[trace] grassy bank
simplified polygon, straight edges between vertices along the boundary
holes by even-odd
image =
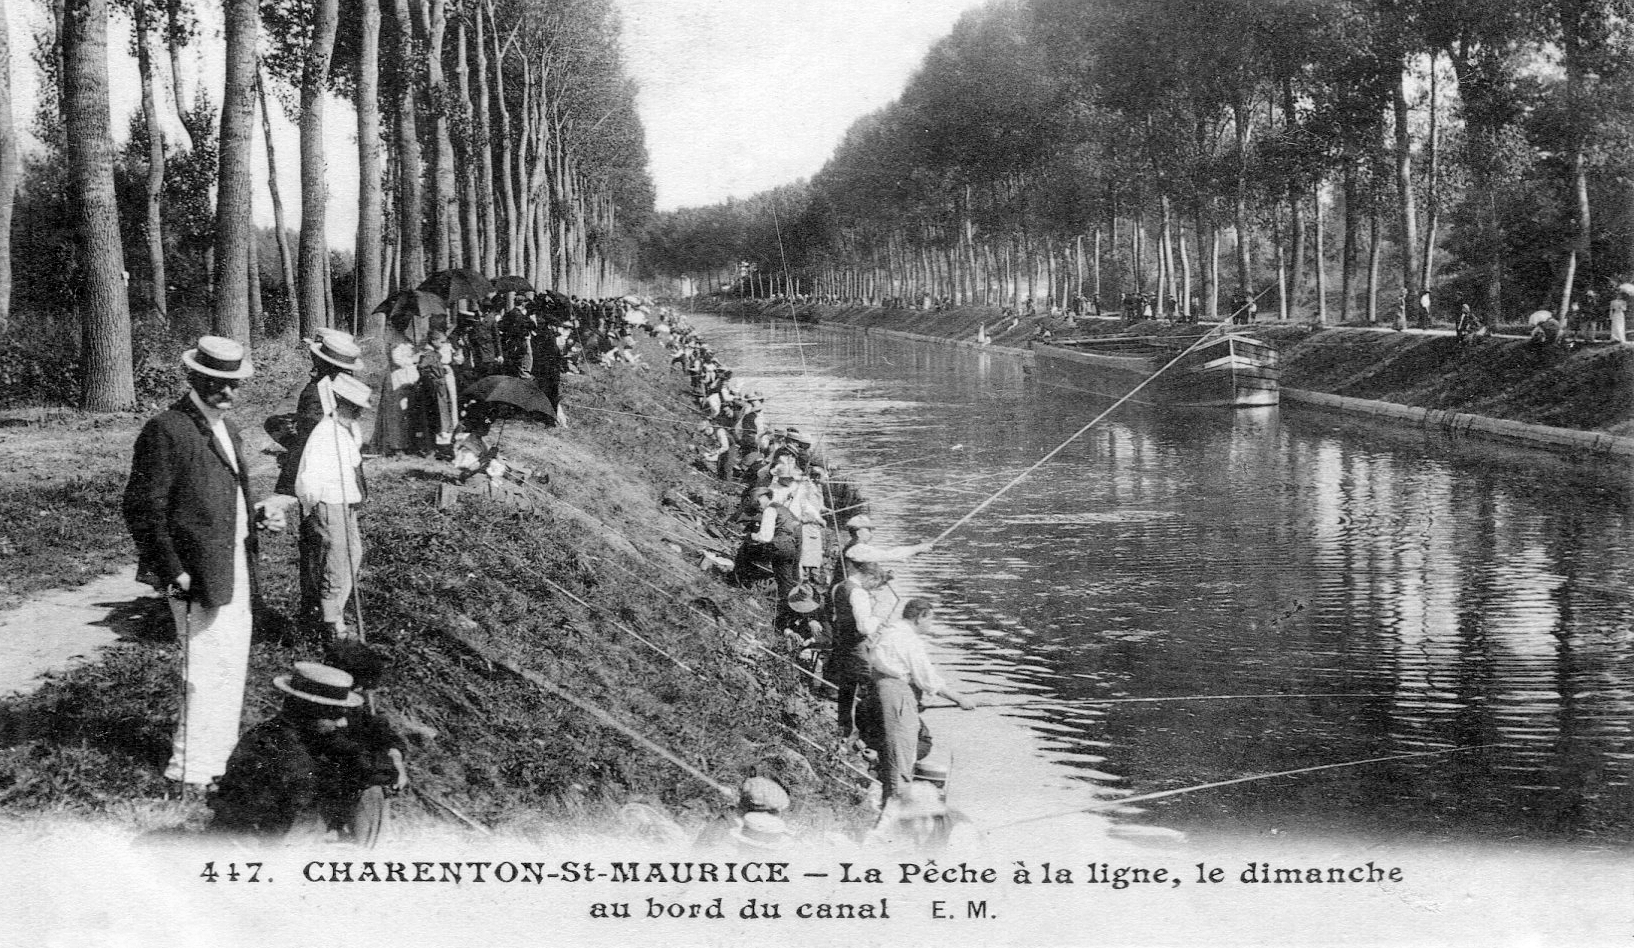
[[[1389,332],[1357,327],[1321,329],[1307,325],[1259,323],[1252,333],[1278,345],[1283,357],[1283,385],[1292,388],[1581,430],[1634,436],[1634,347],[1599,343],[1569,353],[1562,348],[1540,351],[1521,339],[1492,338],[1462,348],[1451,335]],[[853,307],[806,306],[800,310],[826,322],[972,341],[984,324],[995,344],[1024,347],[1043,319],[1024,316],[1013,326],[990,307],[958,307],[940,312]],[[1080,337],[1118,333],[1154,334],[1197,331],[1155,322],[1130,327],[1117,320],[1084,320],[1076,332]],[[735,304],[726,310],[752,316],[764,310],[758,304]],[[788,316],[787,304],[763,308],[775,315]]]
[[[448,466],[414,459],[371,460],[362,600],[369,640],[392,656],[396,673],[384,700],[411,733],[411,772],[418,787],[485,825],[507,828],[617,823],[620,806],[636,800],[662,809],[683,824],[710,811],[722,800],[715,790],[552,691],[550,685],[593,705],[721,783],[733,785],[750,771],[775,773],[791,785],[807,824],[834,825],[861,799],[855,776],[805,740],[832,741],[828,714],[792,669],[749,644],[769,635],[764,596],[726,586],[698,571],[694,543],[719,545],[720,520],[736,501],[690,463],[699,434],[681,397],[682,378],[659,365],[592,370],[565,383],[569,429],[511,420],[503,431],[503,454],[549,478],[544,502],[533,511],[472,497],[447,510],[436,503]],[[58,813],[145,828],[202,823],[201,805],[164,802],[163,766],[177,700],[177,652],[167,619],[156,614],[101,662],[66,674],[28,697],[0,704],[0,813],[16,818]],[[89,442],[103,464],[93,504],[61,503],[65,518],[77,519],[72,542],[40,544],[37,570],[59,580],[133,556],[118,521],[117,499],[138,417],[85,436],[86,419],[64,421],[33,432],[66,445]],[[294,540],[286,534],[262,545],[263,606],[252,656],[246,725],[275,712],[270,678],[298,659],[315,657],[315,645],[294,638],[286,621],[296,601]],[[40,471],[20,503],[67,490]],[[261,412],[246,406],[237,414],[258,440]],[[407,808],[423,824],[447,819],[446,810]],[[270,486],[271,468],[257,476],[259,489]]]

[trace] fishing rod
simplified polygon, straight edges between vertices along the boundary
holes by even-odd
[[[991,495],[933,539],[933,543],[944,539],[988,507],[1022,480],[1049,461],[1119,407],[1199,347],[1222,328],[1228,327],[1232,324],[1228,321],[1221,323],[1205,333],[1108,407],[1024,471]],[[1269,291],[1268,287],[1253,299]],[[1236,312],[1246,311],[1246,304]]]
[[[1123,704],[1177,702],[1215,700],[1309,699],[1326,698],[1377,697],[1374,693],[1361,692],[1357,693],[1282,693],[1223,695],[1205,695],[1088,699],[1041,698],[1012,702],[972,702],[977,707],[1009,708],[1014,707],[1054,707],[1070,705],[1085,705],[1094,706]],[[925,710],[956,708],[960,706],[950,703],[926,704]]]
[[[1101,801],[1091,805],[1013,821],[990,827],[995,830],[1079,814],[1157,800],[1206,790],[1258,781],[1406,759],[1434,757],[1500,747],[1500,744],[1482,744],[1436,751],[1411,752],[1246,776],[1181,788]]]
[[[624,624],[606,608],[596,606],[579,597],[557,583],[535,571],[532,576],[579,605],[589,610],[602,613],[609,622],[667,659],[680,668],[694,675],[699,674],[696,670]],[[476,542],[494,554],[504,559],[514,561],[515,557],[509,555],[484,539],[478,538]]]
[[[675,417],[670,417],[594,407],[582,405],[574,405],[576,410],[628,416],[670,423],[692,428],[701,423],[707,423],[707,419],[691,420]]]
[[[758,641],[740,632],[738,638],[769,656],[787,665],[796,671],[829,688],[839,687],[788,658],[773,651]],[[647,587],[672,599],[678,595],[677,591],[667,590],[642,576],[635,570],[618,561],[603,557],[591,557],[599,561],[616,566]],[[719,619],[704,612],[689,602],[682,602],[690,611],[709,622],[718,623]]]
[[[895,492],[867,498],[857,503],[830,511],[836,515],[844,512],[869,506],[873,503],[881,503],[915,496],[928,490],[952,488],[981,482],[995,477],[1007,475],[1009,471],[996,471],[964,478],[951,479],[937,485],[921,485]]]

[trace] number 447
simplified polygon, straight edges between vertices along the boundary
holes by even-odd
[[[220,879],[230,882],[238,882],[243,875],[243,881],[254,883],[260,881],[258,875],[263,864],[259,862],[246,862],[241,873],[237,863],[227,863],[225,872],[217,872],[214,861],[206,863],[199,877],[212,884]]]

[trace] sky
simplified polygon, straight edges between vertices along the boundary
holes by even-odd
[[[896,98],[934,42],[949,32],[961,13],[980,5],[980,0],[616,0],[622,10],[628,67],[640,86],[638,106],[645,128],[659,210],[699,205],[751,194],[813,175],[838,145],[850,123]],[[327,228],[331,246],[349,249],[355,236],[357,188],[355,114],[346,102],[331,99],[326,111],[329,198]],[[49,21],[42,0],[0,0],[10,31],[15,118],[25,130],[31,124],[38,81],[31,57],[34,33]],[[110,25],[110,89],[115,135],[122,140],[130,115],[140,107],[140,87],[133,57],[128,56],[129,22],[116,14]],[[219,102],[223,71],[219,4],[201,3],[203,42],[195,44],[183,68]],[[288,226],[297,227],[300,218],[296,131],[281,114],[274,114],[274,146],[278,156],[278,178]],[[260,226],[272,225],[265,145],[257,122],[254,151],[254,218]],[[161,106],[172,135],[180,134],[171,106]]]
[[[812,175],[819,170],[853,121],[895,100],[934,42],[949,32],[961,13],[980,5],[979,0],[618,0],[624,15],[624,34],[630,69],[640,85],[638,107],[645,127],[659,210],[714,203],[729,197],[741,197]]]

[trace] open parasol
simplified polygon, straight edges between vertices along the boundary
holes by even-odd
[[[418,290],[433,294],[449,304],[459,299],[481,300],[496,292],[493,283],[480,273],[469,269],[457,268],[435,272],[419,285]]]
[[[548,393],[532,381],[510,376],[492,375],[483,378],[464,389],[465,397],[490,404],[505,404],[526,412],[542,414],[554,419],[556,407]]]
[[[518,293],[533,292],[534,288],[528,280],[518,275],[503,275],[493,281],[494,291],[501,293],[514,292]]]

